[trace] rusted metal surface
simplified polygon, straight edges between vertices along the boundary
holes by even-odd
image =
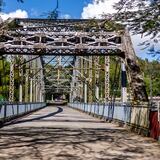
[[[1,54],[7,54],[40,55],[56,55],[61,56],[65,55],[70,56],[94,56],[103,55],[107,56],[111,55],[118,56],[124,59],[127,68],[128,74],[128,80],[133,92],[133,100],[148,101],[148,97],[147,96],[143,79],[139,66],[137,65],[136,56],[132,46],[132,44],[129,33],[125,28],[117,29],[116,31],[112,30],[106,29],[104,20],[58,20],[36,19],[16,19],[9,24],[10,28],[2,27],[3,31],[0,32],[0,50]]]
[[[149,116],[150,122],[150,136],[153,138],[158,140],[160,136],[160,122],[158,120],[158,111],[150,111],[150,118]]]
[[[27,54],[40,55],[74,55],[72,54],[79,55],[106,55],[119,54],[122,50],[122,45],[116,40],[121,38],[121,35],[115,32],[109,32],[100,26],[99,31],[93,27],[92,28],[85,26],[91,22],[86,20],[85,21],[79,20],[49,20],[51,21],[46,20],[20,19],[17,19],[14,21],[18,27],[16,27],[13,29],[6,30],[0,34],[0,49],[1,53],[8,54],[12,53],[13,54],[23,54],[29,55]],[[101,21],[96,22],[99,24]]]
[[[133,95],[134,100],[140,100],[148,102],[148,96],[145,88],[145,84],[143,78],[140,68],[138,65],[136,54],[135,54],[131,40],[129,32],[128,33],[127,29],[124,35],[123,39],[124,55],[125,64],[127,69],[128,79],[130,85],[132,89]]]

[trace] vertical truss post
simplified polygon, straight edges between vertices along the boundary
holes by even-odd
[[[10,57],[11,62],[10,60],[10,80],[9,93],[9,102],[14,102],[14,70],[15,62],[15,58],[12,54]]]
[[[84,66],[83,70],[84,68],[84,77],[87,77],[83,80],[85,81],[84,84],[84,102],[87,103],[88,101],[88,89],[89,91],[88,84],[88,70],[87,72],[88,63],[86,59],[83,60],[84,63],[83,68]],[[85,58],[87,58],[86,56]]]
[[[26,67],[25,80],[25,102],[28,102],[29,100],[28,89],[29,91],[29,63],[26,63]],[[27,58],[26,60],[28,60]]]
[[[38,61],[39,63],[38,64],[40,71],[38,75],[38,93],[37,94],[39,103],[40,102],[42,102],[43,97],[42,99],[43,93],[43,89],[44,91],[43,85],[44,87],[43,82],[44,81],[43,74],[43,69],[41,60],[39,57]]]
[[[33,78],[30,78],[30,102],[33,102]]]
[[[126,70],[124,62],[122,62],[121,65],[121,91],[122,101],[123,103],[127,102],[127,79]]]
[[[36,71],[35,80],[35,102],[38,102],[39,100],[39,95],[40,97],[39,92],[40,78],[40,70],[39,72],[40,68],[40,63],[39,59],[40,58],[36,59],[35,63],[36,67]],[[37,74],[37,72],[38,72],[38,73]]]
[[[70,103],[73,103],[73,79],[72,79],[70,84],[71,88],[70,93]]]
[[[40,98],[39,100],[40,96],[40,73],[42,73],[38,70],[42,68],[40,68],[40,62],[38,58],[36,62],[37,64],[37,69],[39,72],[38,73],[36,72],[37,73],[36,84],[36,102],[39,102]]]
[[[45,92],[44,94],[44,77],[43,72],[44,74],[43,69],[43,67],[41,59],[39,59],[40,61],[40,66],[42,70],[41,69],[40,76],[40,82],[41,80],[40,87],[40,102],[44,102],[45,97],[44,96]]]
[[[71,102],[74,102],[75,98],[77,98],[77,94],[78,96],[77,92],[77,88],[75,90],[75,87],[77,87],[77,75],[76,69],[73,69],[73,76],[71,86],[71,96],[70,94],[71,98]],[[78,56],[75,61],[75,62],[74,66],[77,67],[78,67],[78,60],[79,62]]]
[[[96,82],[95,88],[95,92],[96,100],[99,101],[99,56],[96,56],[95,59],[95,84]]]
[[[33,102],[36,102],[36,77],[35,73],[37,72],[37,66],[36,62],[38,61],[34,60],[33,63]]]
[[[19,75],[20,79],[19,88],[19,102],[22,102],[23,100],[23,65],[20,65],[24,62],[23,57],[22,55],[19,55],[20,66],[19,67]]]
[[[29,64],[30,74],[30,102],[33,102],[33,67],[32,69],[33,65],[33,63],[32,60]],[[32,59],[32,55],[30,58]]]
[[[110,84],[109,86],[110,80],[110,57],[109,56],[105,56],[105,102],[108,102],[110,97]]]
[[[87,84],[85,82],[84,87],[84,103],[87,103]]]
[[[90,56],[89,59],[89,83],[91,88],[93,87],[92,82],[93,84],[92,79],[93,75],[92,62],[92,56]],[[89,102],[92,103],[93,101],[93,95],[92,90],[93,89],[89,89],[88,93],[89,91]]]
[[[39,78],[39,75],[38,75],[36,80],[35,93],[36,97],[35,95],[35,101],[38,102],[39,100],[39,95],[40,97],[39,92],[39,80],[38,82]]]
[[[76,95],[80,98],[80,102],[82,102],[83,98],[83,83],[78,80],[80,79],[76,79],[79,81],[77,81],[78,93],[77,91],[78,95]],[[78,58],[78,63],[77,67],[78,67],[76,71],[79,78],[81,75],[80,76],[81,71],[80,69],[81,67],[81,63],[82,59],[80,58]]]
[[[83,102],[87,103],[87,92],[86,85],[83,80],[82,82],[81,80],[81,99],[83,99]],[[84,62],[83,58],[79,58],[80,60],[80,70],[79,70],[81,74],[80,76],[84,76],[84,72],[83,68],[84,66]]]
[[[62,64],[62,56],[58,56],[57,58],[58,64],[58,71],[57,75],[58,73],[57,79],[59,82],[61,71],[60,73],[60,68]]]

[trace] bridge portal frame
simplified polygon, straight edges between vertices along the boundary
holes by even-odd
[[[59,20],[37,19],[14,19],[16,20],[6,22],[2,25],[0,35],[0,54],[23,55],[40,55],[77,56],[118,56],[122,58],[126,66],[128,74],[129,83],[133,91],[133,96],[135,100],[148,101],[148,97],[146,93],[145,87],[139,66],[137,64],[136,56],[134,51],[128,30],[124,26],[111,22],[104,20]]]

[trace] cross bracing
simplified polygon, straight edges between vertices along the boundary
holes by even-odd
[[[108,56],[115,56],[120,57],[122,62],[125,64],[127,71],[129,84],[133,94],[134,99],[146,101],[148,100],[143,79],[139,68],[137,64],[135,53],[133,49],[129,33],[125,27],[115,23],[113,28],[107,24],[111,24],[104,20],[58,20],[36,19],[15,19],[15,20],[2,24],[0,35],[0,53],[7,55],[23,55],[30,56],[29,60],[34,59],[34,63],[30,61],[29,69],[30,73],[29,78],[31,80],[30,84],[33,85],[45,80],[53,82],[54,78],[56,84],[63,88],[65,88],[59,85],[62,84],[61,80],[65,78],[66,74],[69,78],[69,82],[63,84],[69,83],[72,92],[79,85],[79,89],[76,94],[82,95],[88,86],[90,88],[89,95],[93,95],[94,89],[94,82],[96,85],[96,96],[98,99],[99,85],[99,71],[101,67],[98,56],[106,56],[103,68],[105,71],[105,95],[106,99],[109,99],[109,65],[110,61]],[[41,59],[42,67],[37,68],[36,60]],[[47,65],[52,63],[53,67],[45,69]],[[39,71],[45,76],[40,77]],[[46,56],[51,56],[48,62]],[[49,74],[50,77],[46,77],[45,72]],[[93,66],[95,66],[95,70],[91,71]],[[55,88],[50,87],[52,92]],[[68,56],[68,58],[64,58],[64,56]],[[27,62],[22,62],[22,65]],[[56,76],[50,76],[56,74]],[[9,90],[13,90],[13,87]],[[91,99],[88,101],[92,101],[92,97]]]
[[[1,53],[8,54],[23,54],[30,55],[28,54],[35,55],[83,55],[81,56],[88,55],[101,55],[101,54],[105,55],[120,54],[123,50],[121,40],[121,34],[114,32],[109,32],[100,26],[98,30],[93,27],[89,28],[88,23],[89,26],[90,21],[88,20],[47,20],[17,19],[14,21],[18,27],[5,31],[5,33],[0,35],[1,42],[0,49]],[[102,21],[97,21],[98,24]]]

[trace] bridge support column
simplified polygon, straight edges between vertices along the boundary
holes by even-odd
[[[93,94],[92,96],[93,92],[93,89],[92,91],[93,86],[93,82],[92,79],[93,75],[92,68],[92,56],[90,56],[89,59],[89,83],[91,88],[89,88],[88,93],[89,91],[88,95],[89,93],[89,103],[92,103],[93,101]]]
[[[95,84],[96,82],[95,89],[95,93],[96,101],[99,101],[99,58],[97,55],[95,58]]]
[[[33,102],[33,79],[31,77],[30,82],[30,102]]]
[[[121,71],[122,69],[121,76],[121,88],[122,86],[121,91],[122,101],[123,103],[127,102],[127,78],[125,65],[122,61],[121,66]]]
[[[105,56],[105,102],[108,102],[110,97],[110,84],[109,86],[110,82],[110,71],[109,73],[110,69],[110,57],[109,56]]]
[[[25,79],[25,102],[29,102],[29,97],[28,93],[29,87],[29,66],[27,62],[26,66],[26,70]]]
[[[83,102],[85,102],[85,97],[86,99],[85,95],[86,97],[85,92],[85,85],[84,81],[83,81],[79,82],[79,83],[81,87],[80,88],[80,96],[82,97],[80,97]],[[83,58],[79,58],[79,68],[81,69],[77,70],[80,72],[81,75],[79,76],[82,77],[84,76],[84,72],[83,68],[84,66],[84,62]]]
[[[87,87],[88,89],[86,82],[84,85],[84,103],[85,103],[89,102],[87,100]]]
[[[11,55],[10,60],[11,60],[10,65],[10,80],[9,93],[9,102],[14,102],[14,70],[15,60],[14,56]]]
[[[19,58],[20,62],[19,73],[20,82],[19,87],[19,102],[22,102],[23,100],[23,64],[22,66],[23,60],[23,56],[20,55]]]
[[[22,84],[20,84],[19,89],[19,102],[22,102],[23,100],[23,89]]]
[[[36,102],[36,95],[37,97],[36,93],[37,95],[36,90],[36,79],[37,65],[37,60],[33,61],[33,83],[32,81],[33,85],[33,100],[31,101]]]
[[[128,75],[128,79],[131,89],[132,87],[133,93],[133,100],[137,102],[139,101],[148,102],[148,96],[146,90],[145,85],[141,71],[138,65],[137,64],[137,60],[136,55],[133,48],[132,42],[130,36],[129,31],[126,29],[123,39],[123,46],[125,53],[124,58],[127,71],[129,73]]]

